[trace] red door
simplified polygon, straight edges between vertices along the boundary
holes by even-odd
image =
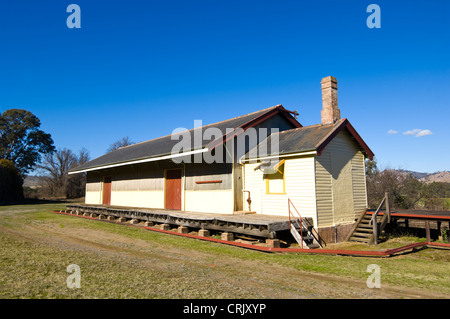
[[[181,169],[172,169],[166,170],[165,193],[165,208],[168,209],[181,210],[181,185],[182,187],[181,178],[181,173],[182,173]]]
[[[111,203],[111,177],[104,177],[103,188],[103,204],[108,205],[112,204]]]

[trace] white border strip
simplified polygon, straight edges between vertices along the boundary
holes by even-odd
[[[204,148],[204,149],[197,150],[183,153],[174,154],[158,157],[144,159],[132,161],[113,164],[102,166],[95,167],[82,170],[74,171],[67,173],[70,175],[75,174],[104,169],[117,167],[135,164],[150,162],[168,159],[196,154],[201,153],[207,152],[209,150],[208,148]]]

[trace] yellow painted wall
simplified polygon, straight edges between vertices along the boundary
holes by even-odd
[[[352,223],[367,206],[367,201],[365,175],[365,168],[364,155],[358,148],[356,143],[348,132],[344,130],[339,133],[326,147],[320,156],[315,156],[316,186],[316,195],[318,222],[318,227],[324,227]]]

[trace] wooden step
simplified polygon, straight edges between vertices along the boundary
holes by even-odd
[[[353,233],[350,234],[348,238],[349,241],[354,241],[358,242],[371,243],[373,240],[373,229],[372,220],[374,215],[366,213],[361,214],[363,215],[358,219],[358,223],[353,229]],[[376,219],[377,224],[380,225],[382,221],[383,217],[379,215]]]
[[[350,241],[353,241],[365,243],[369,243],[370,239],[358,237],[353,237],[353,235],[350,239]]]
[[[364,227],[359,227],[354,231],[359,232],[373,233],[373,231],[372,227],[368,228]]]
[[[353,237],[360,237],[369,238],[373,236],[373,234],[372,233],[368,233],[354,232],[353,235]]]

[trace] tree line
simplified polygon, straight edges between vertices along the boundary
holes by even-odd
[[[29,111],[20,109],[9,109],[0,114],[0,204],[20,202],[24,200],[23,181],[32,170],[38,173],[40,182],[39,187],[33,190],[27,189],[27,195],[42,198],[76,198],[83,197],[85,193],[86,174],[80,174],[68,175],[70,170],[85,163],[90,160],[89,152],[84,148],[77,152],[64,148],[56,149],[54,142],[50,134],[40,130],[41,123],[39,119]],[[134,144],[127,136],[111,144],[107,153],[121,147]]]
[[[417,209],[440,210],[450,210],[450,183],[438,182],[425,183],[420,181],[410,173],[404,173],[391,169],[378,170],[376,159],[372,161],[368,160],[366,163],[366,175],[368,204],[369,208],[376,209],[385,195],[385,192],[389,192],[390,204],[393,209]]]

